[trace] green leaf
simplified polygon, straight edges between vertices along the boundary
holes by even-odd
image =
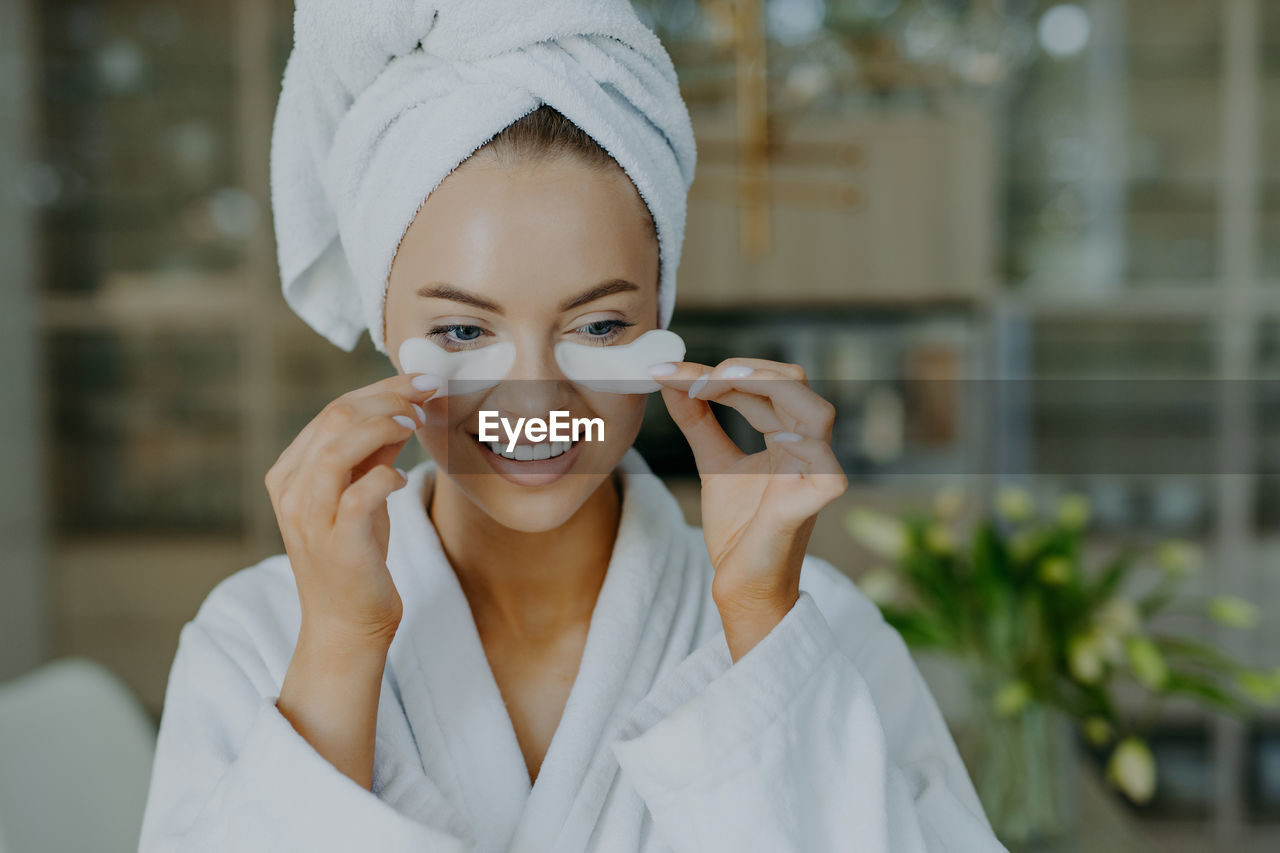
[[[1165,685],[1165,692],[1195,697],[1217,706],[1234,715],[1242,715],[1247,709],[1245,704],[1209,680],[1183,672],[1176,672],[1171,674]]]

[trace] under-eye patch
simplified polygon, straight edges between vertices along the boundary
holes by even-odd
[[[686,352],[685,342],[675,333],[662,328],[646,332],[628,344],[607,346],[589,345],[565,341],[557,343],[554,351],[557,362],[563,372],[571,381],[597,391],[624,394],[650,393],[662,389],[662,385],[649,377],[648,368],[657,363],[682,361]]]
[[[441,387],[436,396],[446,396],[452,393],[470,393],[496,385],[510,371],[517,350],[512,342],[506,341],[470,349],[455,351],[446,350],[425,337],[410,337],[403,342],[398,353],[401,367],[405,374],[418,373],[432,374],[441,377]],[[449,386],[451,382],[463,383],[451,392]]]

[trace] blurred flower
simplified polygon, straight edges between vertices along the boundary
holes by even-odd
[[[1224,595],[1218,595],[1211,598],[1208,607],[1208,615],[1216,622],[1227,627],[1243,629],[1251,629],[1257,627],[1259,620],[1259,612],[1257,606],[1236,596]]]
[[[1140,804],[1148,801],[1154,793],[1156,782],[1156,768],[1154,759],[1147,745],[1140,738],[1128,737],[1121,742],[1113,752],[1107,766],[1107,778],[1128,796],[1133,801]]]
[[[886,605],[892,603],[898,594],[900,587],[900,581],[897,573],[886,567],[878,567],[870,570],[861,575],[857,582],[857,586],[866,597],[877,605]]]
[[[1151,690],[1160,690],[1169,678],[1169,670],[1163,656],[1155,644],[1149,638],[1141,636],[1132,636],[1127,639],[1125,646],[1130,668],[1139,682]]]
[[[1203,561],[1203,555],[1199,548],[1192,544],[1183,540],[1168,540],[1158,546],[1155,556],[1156,563],[1164,572],[1173,577],[1184,577],[1200,570]]]
[[[954,540],[950,531],[944,526],[940,524],[935,524],[930,526],[926,532],[925,542],[929,549],[937,554],[944,555],[952,553],[954,549]]]
[[[1091,507],[1089,502],[1084,496],[1077,494],[1066,494],[1059,500],[1057,508],[1057,517],[1060,524],[1070,529],[1080,530],[1086,527],[1091,514]]]
[[[1004,684],[997,692],[994,699],[994,705],[998,715],[1006,717],[1015,715],[1025,708],[1032,698],[1031,686],[1026,682],[1020,679]]]
[[[1041,538],[1039,532],[1031,530],[1022,530],[1011,536],[1008,541],[1011,555],[1018,561],[1025,561],[1029,559],[1040,544]]]
[[[1028,520],[1032,517],[1035,511],[1034,502],[1031,495],[1026,489],[1015,486],[1005,486],[998,491],[996,499],[997,510],[1006,520],[1016,523]]]
[[[877,555],[888,558],[897,559],[906,551],[908,540],[906,527],[900,520],[890,515],[866,508],[853,508],[846,516],[846,528],[851,536]]]
[[[1108,599],[1100,605],[1095,616],[1095,622],[1102,632],[1123,638],[1136,631],[1141,625],[1141,617],[1137,607],[1132,600],[1119,596]]]
[[[1095,747],[1101,747],[1110,741],[1114,733],[1111,724],[1103,718],[1094,716],[1086,719],[1083,724],[1083,728],[1086,739]]]
[[[1064,585],[1071,580],[1073,573],[1073,566],[1071,560],[1062,556],[1054,556],[1042,561],[1039,565],[1038,576],[1041,582],[1047,585]]]
[[[1069,640],[1067,648],[1068,663],[1071,674],[1078,681],[1084,684],[1096,684],[1101,678],[1104,666],[1103,652],[1097,635],[1093,633],[1075,635]]]
[[[1236,674],[1237,683],[1246,694],[1255,701],[1264,705],[1274,705],[1280,697],[1280,667],[1270,671],[1242,671]]]
[[[964,500],[962,492],[954,487],[945,487],[936,493],[933,503],[934,514],[942,521],[951,521],[958,517],[963,510]]]

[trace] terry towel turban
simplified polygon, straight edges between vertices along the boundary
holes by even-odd
[[[449,173],[496,133],[544,103],[554,107],[596,140],[626,171],[654,218],[660,250],[659,323],[665,329],[671,317],[685,225],[687,196],[696,163],[695,139],[670,58],[656,35],[641,22],[627,0],[298,0],[294,16],[294,45],[286,65],[274,123],[270,156],[271,196],[283,293],[290,308],[335,345],[350,352],[366,327],[378,352],[388,353],[382,332],[387,283],[395,251],[422,203]]]

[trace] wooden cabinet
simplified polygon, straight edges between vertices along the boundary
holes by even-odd
[[[752,257],[740,241],[737,152],[732,117],[694,115],[694,127],[699,149],[698,173],[691,188],[686,236],[679,275],[679,301],[688,305],[908,303],[981,299],[993,290],[995,261],[994,158],[990,120],[983,107],[957,106],[937,115],[866,116],[789,125],[774,142],[769,173],[770,250],[762,257]]]

